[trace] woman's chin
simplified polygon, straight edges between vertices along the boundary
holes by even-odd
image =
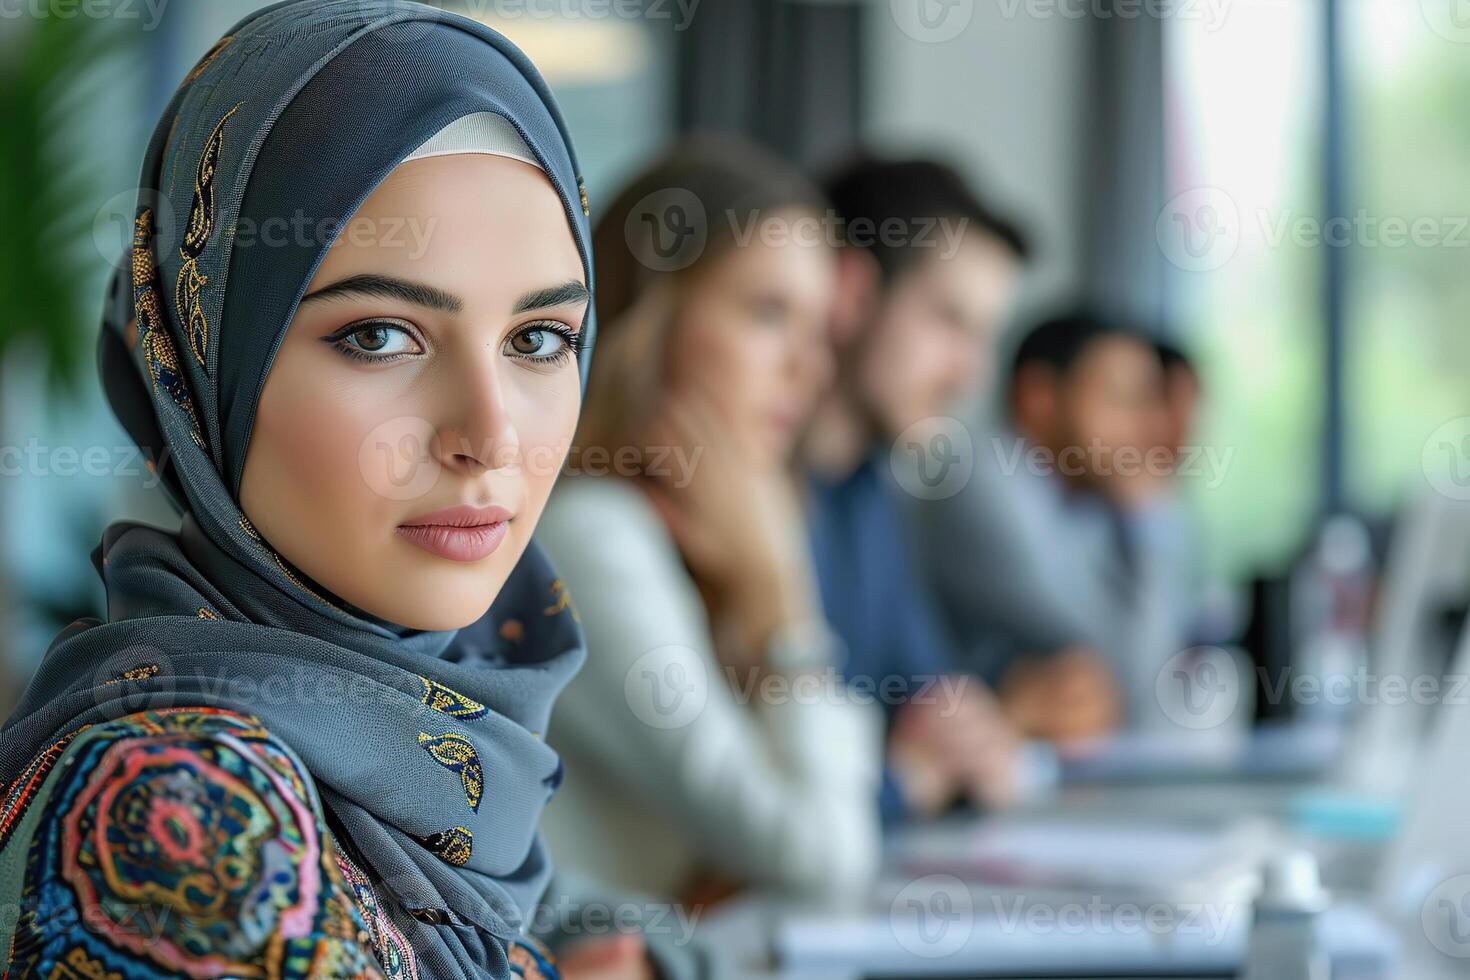
[[[501,570],[489,568],[489,561],[470,566],[426,556],[420,561],[397,554],[392,561],[374,562],[373,566],[387,570],[352,588],[343,583],[337,593],[350,603],[371,615],[406,628],[418,630],[450,630],[463,628],[482,618],[507,578]]]
[[[471,625],[483,617],[493,601],[493,596],[486,597],[483,588],[465,596],[453,596],[438,592],[417,595],[412,591],[401,591],[392,599],[392,615],[376,614],[390,621],[411,629],[436,631],[461,629]]]

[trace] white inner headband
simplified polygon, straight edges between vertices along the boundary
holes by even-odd
[[[510,122],[498,113],[483,111],[462,116],[450,123],[408,155],[404,162],[423,158],[462,153],[483,153],[514,158],[542,169],[529,147]]]

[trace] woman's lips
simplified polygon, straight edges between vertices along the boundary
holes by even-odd
[[[423,515],[398,526],[395,531],[408,540],[430,552],[455,561],[474,562],[484,558],[493,552],[504,538],[508,522],[512,516],[505,508],[497,506],[478,507],[461,505]]]
[[[504,538],[507,524],[503,521],[494,524],[464,527],[441,525],[399,525],[397,532],[408,540],[430,552],[455,561],[472,562],[485,558],[493,552]]]

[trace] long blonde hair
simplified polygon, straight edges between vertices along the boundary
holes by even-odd
[[[598,333],[581,420],[567,465],[579,470],[589,449],[612,455],[623,447],[634,447],[651,421],[666,382],[668,338],[683,296],[697,276],[738,244],[734,230],[767,213],[794,207],[820,213],[827,207],[820,190],[793,167],[759,147],[726,135],[699,135],[675,144],[624,187],[597,223],[593,235]],[[671,251],[662,239],[671,221],[687,222],[680,230],[687,232]]]

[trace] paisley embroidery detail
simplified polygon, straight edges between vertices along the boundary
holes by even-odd
[[[569,609],[574,620],[580,624],[580,618],[575,607],[572,602],[569,592],[562,579],[558,578],[552,582],[550,589],[554,598],[553,604],[543,610],[545,615],[550,616],[557,615],[565,609]]]
[[[198,611],[199,618],[219,621],[223,619],[219,614],[205,607],[200,607]]]
[[[159,664],[153,663],[129,669],[116,677],[104,682],[105,686],[115,685],[120,683],[145,680],[154,676],[160,671]]]
[[[33,759],[16,779],[9,785],[0,808],[0,850],[4,847],[7,839],[44,782],[47,775],[73,739],[91,725],[85,725],[63,736]]]
[[[466,797],[473,811],[478,812],[483,790],[484,777],[482,764],[473,743],[463,736],[453,733],[433,736],[421,731],[418,736],[419,743],[434,760],[460,776]]]
[[[105,966],[98,960],[89,955],[85,949],[76,945],[70,949],[61,962],[57,963],[50,976],[50,980],[123,980],[123,975],[119,972],[106,970]]]
[[[152,209],[144,208],[136,218],[131,260],[131,267],[135,315],[138,322],[145,362],[155,392],[161,386],[186,414],[191,426],[191,437],[201,447],[205,446],[186,377],[179,362],[173,341],[165,326],[157,288],[157,271],[152,252],[154,218]]]
[[[384,910],[378,899],[376,890],[367,875],[338,848],[335,852],[339,869],[356,898],[359,910],[369,929],[369,939],[387,980],[417,980],[418,974],[415,955],[411,946]]]
[[[238,103],[219,119],[206,142],[197,167],[193,197],[186,227],[179,249],[183,262],[176,281],[175,298],[179,321],[184,327],[192,352],[200,365],[205,367],[208,344],[208,323],[202,307],[201,293],[209,278],[199,271],[197,261],[207,244],[215,223],[215,196],[214,181],[223,145],[223,131],[225,124],[243,103]]]
[[[179,708],[144,712],[91,728],[97,737],[67,746],[63,772],[54,771],[45,814],[28,843],[22,905],[10,954],[9,975],[98,979],[171,975],[296,980],[318,976],[378,978],[365,921],[336,864],[331,842],[300,762],[260,728],[258,719],[221,709]]]
[[[318,901],[316,823],[301,801],[280,792],[284,787],[272,772],[273,786],[253,781],[250,763],[215,753],[213,759],[191,746],[163,744],[140,749],[132,740],[122,740],[108,750],[63,820],[62,873],[86,908],[99,910],[92,925],[114,946],[154,959],[167,968],[195,975],[204,970],[257,975],[226,936],[209,937],[224,925],[219,911],[241,904],[250,911],[245,918],[287,938],[299,938]],[[155,903],[182,913],[163,927],[171,935],[143,935],[119,913]],[[180,781],[180,770],[192,777]]]
[[[486,706],[446,686],[421,675],[418,676],[424,687],[421,702],[433,709],[455,717],[468,720],[482,717],[488,712]]]
[[[577,181],[581,206],[585,217],[590,215],[589,204],[584,182],[582,176],[578,174]]]
[[[458,826],[447,830],[417,839],[429,850],[447,863],[458,867],[467,864],[471,857],[473,836],[468,828]]]

